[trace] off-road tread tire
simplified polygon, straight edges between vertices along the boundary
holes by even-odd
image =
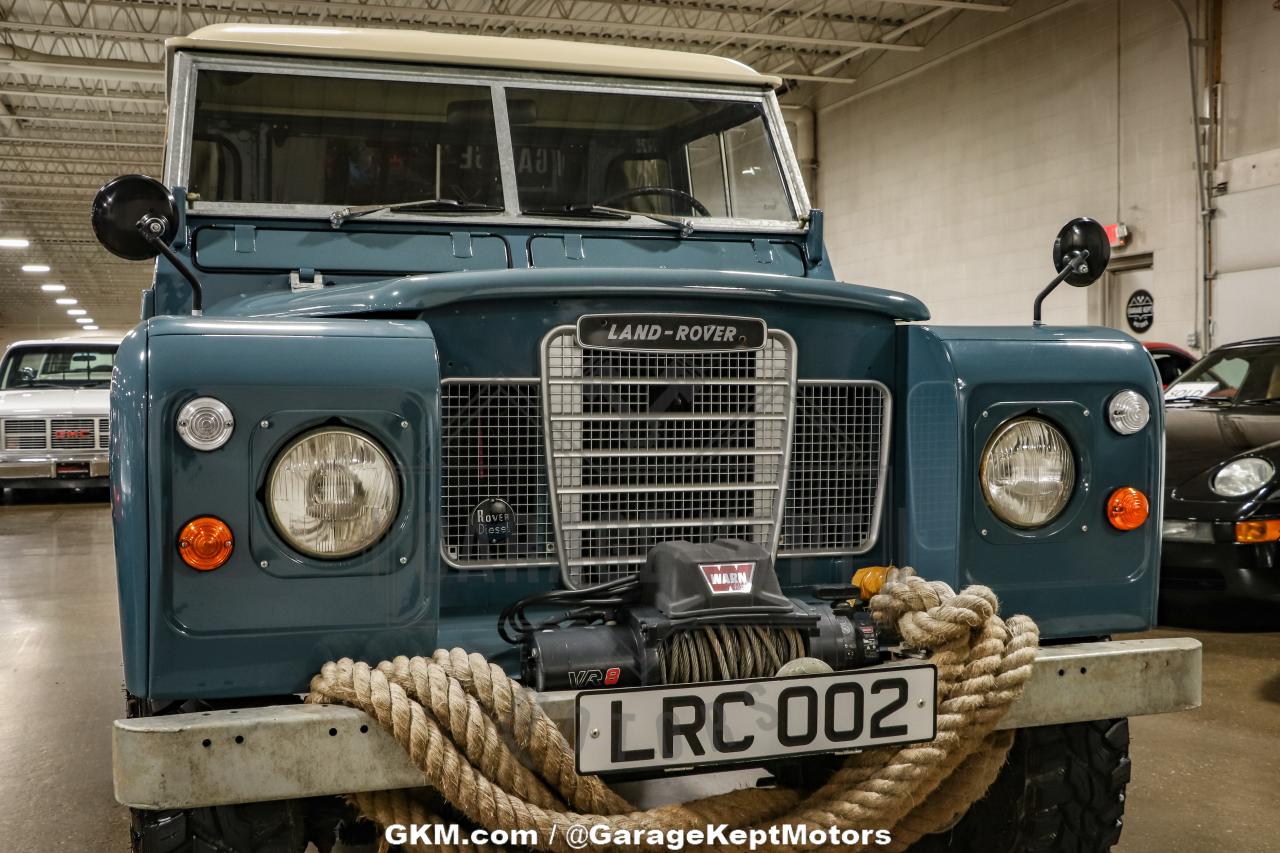
[[[143,832],[143,823],[161,816],[134,811],[133,816],[133,850],[137,853],[301,853],[307,844],[300,801],[288,801],[281,803],[267,803],[194,809],[161,814],[170,820],[161,839]]]
[[[1106,853],[1118,842],[1122,828],[1126,785],[1130,781],[1129,734],[1127,718],[1020,729],[1004,766],[989,790],[951,830],[922,839],[910,848],[913,853]]]

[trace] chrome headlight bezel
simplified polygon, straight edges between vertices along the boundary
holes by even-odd
[[[268,469],[263,496],[267,514],[275,533],[288,547],[307,557],[329,561],[348,559],[369,551],[382,541],[393,528],[404,496],[404,487],[392,456],[383,444],[371,435],[360,430],[344,426],[325,426],[304,431],[290,440],[275,456]],[[289,462],[302,463],[297,457],[306,452],[309,444],[334,438],[339,437],[354,443],[368,455],[365,460],[377,466],[390,495],[382,495],[355,508],[356,513],[372,510],[372,523],[361,535],[329,548],[316,547],[317,531],[331,530],[338,522],[352,520],[308,516],[317,527],[307,538],[290,529],[290,520],[284,517],[281,507],[281,490],[285,485],[282,478],[298,472],[285,469]],[[343,472],[348,479],[363,488],[365,482],[348,470]],[[328,456],[328,462],[334,466],[343,465],[342,461]]]
[[[1069,506],[1074,495],[1079,464],[1073,448],[1064,431],[1050,420],[1034,415],[1020,415],[1011,418],[998,426],[991,434],[979,458],[978,470],[980,491],[988,508],[998,520],[1012,528],[1025,531],[1042,529],[1060,518]],[[1008,494],[1000,490],[1013,488],[999,486],[994,466],[1006,462],[1015,454],[1036,452],[1030,448],[1018,449],[1016,442],[1029,439],[1047,441],[1062,459],[1056,477],[1048,482],[1058,484],[1052,491],[1048,509],[1031,516],[1017,511],[1010,503]],[[1042,437],[1028,436],[1028,430],[1044,432]],[[1013,448],[1006,445],[1011,441],[1015,442]]]
[[[1245,497],[1258,491],[1274,479],[1276,471],[1275,465],[1265,458],[1255,456],[1246,456],[1231,461],[1221,467],[1210,479],[1210,488],[1213,493],[1222,497],[1235,498]]]

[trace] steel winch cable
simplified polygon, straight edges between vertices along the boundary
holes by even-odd
[[[721,624],[678,631],[660,643],[659,654],[663,684],[679,684],[773,676],[789,661],[805,656],[806,652],[803,634],[799,629],[764,625],[727,625]]]

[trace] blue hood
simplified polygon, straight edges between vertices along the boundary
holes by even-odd
[[[405,276],[364,283],[329,286],[322,290],[299,292],[272,292],[212,305],[207,314],[257,318],[348,316],[374,313],[415,312],[458,302],[511,298],[631,295],[743,299],[857,310],[905,321],[929,320],[929,311],[919,299],[903,293],[847,283],[772,274],[675,269],[599,268],[579,270],[555,269],[504,269]]]

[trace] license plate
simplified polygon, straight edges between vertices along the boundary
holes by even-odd
[[[577,768],[580,773],[601,773],[749,762],[771,758],[846,751],[879,746],[932,740],[936,735],[936,669],[930,665],[879,668],[819,675],[686,685],[580,692],[576,698]]]
[[[56,473],[57,477],[84,477],[89,475],[90,471],[90,467],[88,463],[61,463],[56,465]]]

